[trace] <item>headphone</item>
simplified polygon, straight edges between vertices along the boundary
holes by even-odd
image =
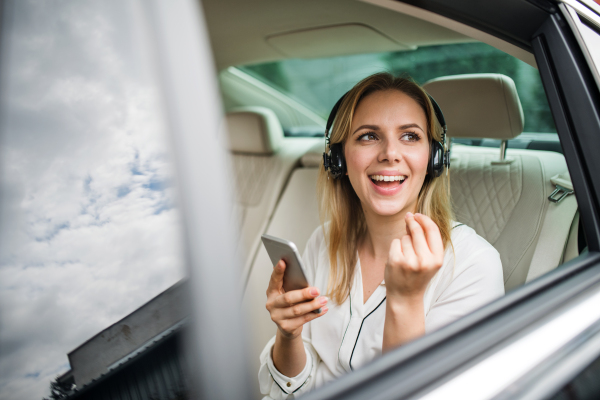
[[[325,152],[323,154],[324,165],[325,171],[329,170],[331,175],[334,179],[338,179],[346,175],[346,165],[342,147],[342,143],[338,143],[330,144],[330,140],[329,133],[341,104],[349,92],[347,92],[335,104],[328,118],[325,132],[326,144],[329,148],[329,153]],[[445,149],[447,126],[441,109],[433,97],[427,94],[432,104],[434,111],[436,117],[443,129],[442,138],[442,142],[432,141],[431,151],[427,168],[427,173],[434,178],[438,177],[442,174],[444,167],[449,168],[450,162],[449,151]]]

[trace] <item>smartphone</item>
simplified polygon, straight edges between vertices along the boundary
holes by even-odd
[[[282,259],[286,262],[286,268],[283,279],[283,289],[287,292],[293,290],[303,289],[310,286],[306,276],[304,267],[296,245],[292,241],[264,234],[260,237],[274,266]],[[312,311],[318,314],[323,310],[319,309]]]
[[[310,286],[306,276],[304,267],[296,245],[292,241],[264,234],[260,237],[274,266],[282,259],[286,262],[286,269],[284,273],[283,283],[283,287],[286,292],[305,288]]]

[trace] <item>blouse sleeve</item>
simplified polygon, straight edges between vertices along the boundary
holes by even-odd
[[[267,344],[260,356],[261,366],[259,372],[259,379],[260,391],[265,396],[262,400],[269,399],[277,400],[286,399],[293,399],[311,389],[314,385],[314,381],[313,377],[319,362],[319,358],[309,339],[303,338],[304,345],[306,353],[306,364],[302,372],[294,377],[288,377],[280,373],[274,366],[272,356],[272,350],[275,340],[274,336]]]
[[[500,297],[504,294],[503,272],[499,253],[490,245],[486,241],[486,246],[468,254],[456,254],[457,263],[452,272],[452,279],[449,283],[434,301],[426,317],[426,331],[430,332],[448,324],[463,316]]]

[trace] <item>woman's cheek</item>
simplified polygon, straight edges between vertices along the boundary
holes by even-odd
[[[410,166],[411,167],[411,171],[414,175],[419,176],[425,176],[429,159],[429,152],[418,151],[420,152],[416,152],[410,153],[405,156],[405,159]]]

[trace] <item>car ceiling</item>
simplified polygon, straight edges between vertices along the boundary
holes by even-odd
[[[420,46],[471,41],[467,36],[423,20],[366,3],[352,0],[201,0],[203,7],[217,66],[221,70],[230,66],[272,61],[292,57],[300,53],[304,57],[313,57],[324,56],[324,46],[331,46],[331,53],[336,55],[372,51],[381,51],[382,47],[377,45],[387,40],[391,43],[388,50],[404,50]],[[373,46],[369,47],[369,38],[357,48],[327,42],[327,38],[342,35],[346,32],[360,34],[360,27],[367,33],[372,33]],[[322,33],[324,41],[317,40]],[[311,43],[320,44],[312,49]],[[340,26],[347,30],[336,29]],[[335,29],[322,29],[326,27]]]

